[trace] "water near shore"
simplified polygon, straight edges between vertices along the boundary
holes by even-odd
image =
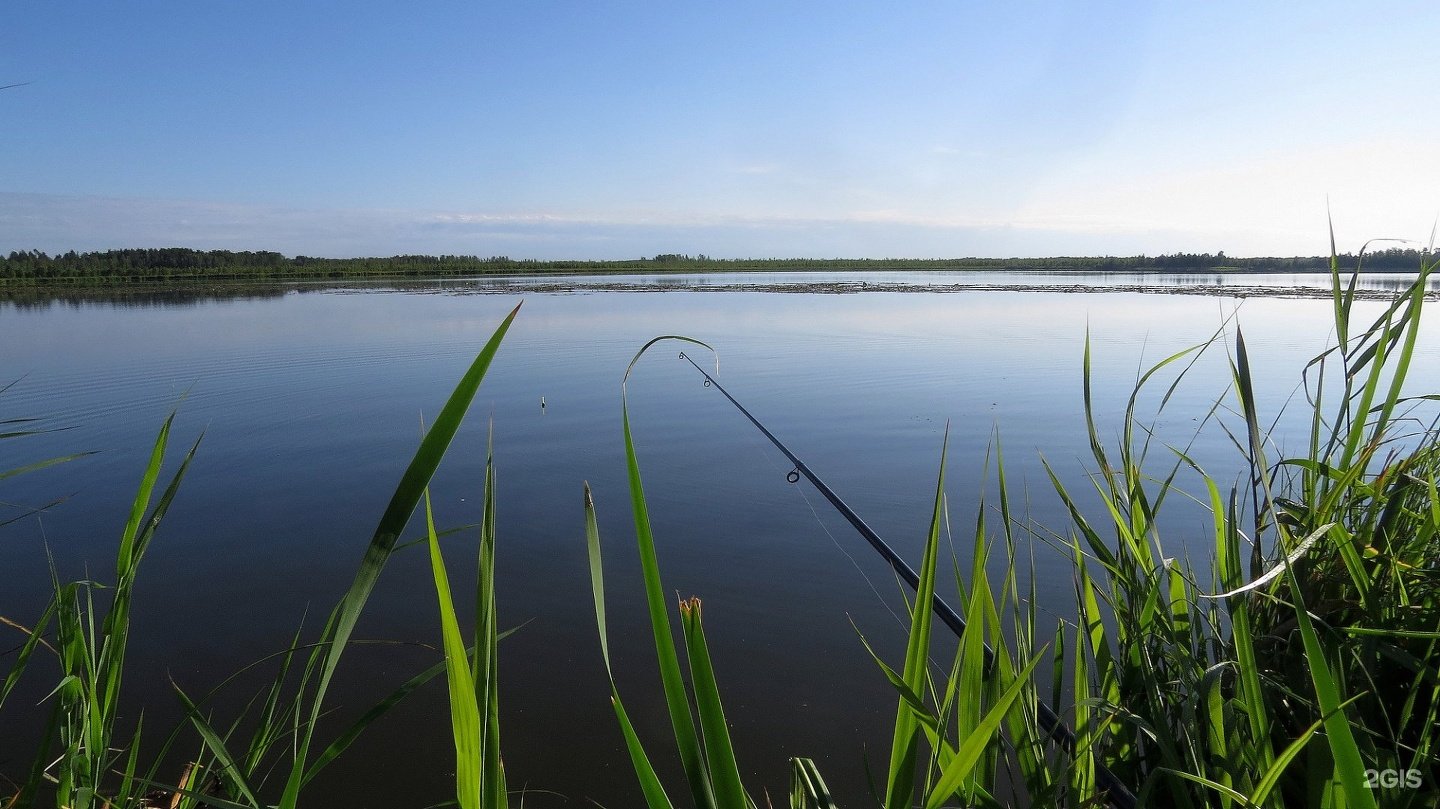
[[[1243,273],[1227,272],[1185,273],[1063,271],[928,271],[880,272],[875,271],[753,272],[573,275],[560,277],[523,275],[439,281],[411,286],[455,293],[627,291],[631,292],[692,291],[738,291],[816,293],[863,293],[884,292],[945,293],[997,291],[1020,292],[1114,293],[1119,292],[1239,297],[1330,298],[1333,279],[1324,273]],[[1414,278],[1414,273],[1375,272],[1363,274],[1356,282],[1358,298],[1375,300],[1388,299],[1407,288]],[[1440,295],[1440,280],[1432,279],[1429,285],[1430,295]]]
[[[1302,367],[1332,339],[1327,276],[992,273],[790,273],[494,279],[338,289],[298,286],[263,296],[0,302],[0,386],[0,419],[40,416],[55,433],[4,442],[1,469],[80,450],[99,454],[0,483],[0,523],[63,496],[63,503],[0,528],[0,616],[32,620],[50,589],[47,552],[63,577],[105,577],[150,442],[167,412],[178,407],[175,446],[205,433],[196,463],[142,571],[126,689],[156,732],[178,715],[167,678],[200,693],[248,662],[283,647],[303,618],[313,633],[346,583],[420,432],[495,325],[521,296],[526,303],[433,487],[439,522],[456,526],[477,520],[487,423],[493,419],[498,473],[500,623],[524,627],[500,644],[505,753],[511,786],[538,790],[525,805],[635,805],[637,795],[610,707],[595,635],[582,533],[581,483],[591,481],[607,547],[612,655],[638,729],[661,750],[669,732],[654,674],[633,547],[619,425],[619,379],[634,350],[656,334],[686,334],[716,346],[725,385],[900,550],[915,559],[926,528],[942,433],[950,422],[949,499],[954,544],[963,556],[997,431],[1013,481],[1037,523],[1061,523],[1038,454],[1082,485],[1087,446],[1080,401],[1081,354],[1087,328],[1094,348],[1096,409],[1113,432],[1140,367],[1241,323],[1251,352],[1262,411],[1276,416],[1296,396]],[[858,642],[857,629],[893,659],[903,638],[895,580],[813,491],[787,483],[785,460],[672,350],[645,358],[630,382],[631,411],[668,590],[701,596],[728,712],[750,783],[783,793],[788,755],[815,756],[837,796],[864,794],[866,765],[881,769],[896,697]],[[453,794],[443,688],[436,682],[372,731],[315,791],[337,806],[429,805]],[[342,664],[335,726],[437,659],[439,632],[424,553],[405,552],[387,570],[357,634],[398,644],[362,646]],[[1231,480],[1239,471],[1225,431],[1200,425],[1230,383],[1224,340],[1205,353],[1157,420],[1158,439],[1184,447],[1215,476]],[[26,767],[32,717],[11,709],[43,698],[13,698],[0,721],[0,773]],[[1042,543],[1035,551],[1044,608],[1067,614],[1071,566]],[[1416,391],[1434,392],[1440,379],[1435,328],[1426,326],[1411,376]],[[1173,523],[1170,549],[1206,553],[1206,517],[1196,509],[1194,524]],[[456,582],[468,580],[473,537],[449,538]],[[1368,295],[1386,296],[1405,280],[1379,274],[1361,279]],[[1277,440],[1303,442],[1299,426],[1279,415]],[[1163,384],[1139,411],[1154,412]]]

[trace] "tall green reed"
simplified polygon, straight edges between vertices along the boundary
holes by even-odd
[[[745,809],[756,804],[743,788],[704,637],[699,599],[682,600],[678,607],[683,629],[682,636],[693,680],[687,693],[673,635],[671,615],[661,582],[652,529],[631,428],[624,384],[622,380],[622,420],[628,479],[647,604],[665,698],[678,752],[694,806],[704,809]],[[590,557],[597,621],[605,663],[611,680],[613,705],[649,809],[673,806],[624,710],[610,665],[605,616],[600,543],[591,493],[585,485],[586,534]],[[653,344],[670,338],[710,348],[702,342],[682,337],[666,336],[653,339],[639,350],[625,371],[626,381],[640,358]],[[698,730],[690,702],[693,697],[700,720]]]
[[[148,771],[140,768],[140,729],[119,747],[114,738],[130,620],[130,607],[140,564],[199,444],[193,446],[151,509],[174,415],[167,419],[155,443],[117,550],[116,577],[102,618],[93,593],[103,586],[93,581],[55,582],[55,597],[31,632],[5,679],[0,701],[13,690],[39,648],[51,648],[60,664],[61,677],[51,696],[52,712],[31,773],[1,805],[7,809],[48,804],[76,809],[141,807],[159,793],[175,807],[211,806],[226,809],[296,808],[303,788],[352,744],[367,727],[420,685],[448,668],[453,683],[466,677],[457,673],[449,621],[447,627],[446,660],[411,679],[343,731],[316,755],[312,755],[328,688],[372,590],[460,424],[518,310],[518,305],[502,322],[469,367],[423,439],[381,517],[349,589],[331,613],[317,641],[301,644],[298,636],[280,656],[279,674],[250,707],[258,709],[246,732],[244,717],[218,728],[202,705],[176,686],[175,690],[201,743],[178,783],[164,783],[156,770],[180,734],[169,734]],[[494,593],[479,603],[486,644],[466,672],[474,690],[469,697],[483,706],[481,778],[498,771],[498,723],[494,710]],[[493,569],[493,492],[487,465],[486,518],[482,532],[482,587],[489,590]],[[277,802],[265,798],[267,776],[278,768],[285,776]],[[444,576],[427,507],[427,541],[431,543],[438,587]],[[503,805],[504,781],[491,779],[488,788],[501,796],[483,805]],[[476,729],[456,720],[457,746],[462,732]],[[462,802],[474,791],[462,783]],[[54,642],[46,640],[53,622]]]
[[[1163,410],[1195,361],[1220,339],[1179,352],[1145,369],[1128,400],[1117,441],[1108,445],[1092,399],[1091,345],[1085,344],[1082,393],[1100,511],[1092,514],[1059,475],[1045,466],[1070,522],[1059,529],[1034,527],[1015,518],[997,444],[999,535],[992,535],[981,502],[968,578],[957,575],[967,627],[947,668],[931,662],[930,593],[934,591],[943,496],[943,463],[902,668],[875,660],[900,697],[885,780],[874,800],[884,806],[1100,805],[1112,800],[1097,775],[1104,766],[1134,788],[1143,807],[1430,806],[1440,794],[1435,736],[1440,730],[1440,483],[1440,433],[1406,410],[1435,396],[1403,397],[1433,262],[1427,258],[1410,288],[1366,328],[1351,327],[1359,266],[1345,285],[1332,263],[1337,346],[1312,362],[1311,430],[1306,454],[1270,463],[1243,332],[1236,330],[1231,359],[1235,412],[1243,423],[1234,439],[1249,479],[1230,487],[1208,474],[1183,448],[1161,447],[1169,457],[1155,460],[1156,432],[1136,412],[1145,391],[1173,371],[1158,407]],[[696,806],[748,806],[743,791],[720,792],[734,758],[727,737],[695,729],[689,699],[718,711],[718,694],[692,660],[695,695],[683,688],[626,408],[622,410],[631,494],[654,637],[678,751]],[[1020,543],[1056,540],[1075,570],[1075,615],[1052,631],[1036,621],[1034,579],[1022,594],[1017,570],[1032,553]],[[1196,500],[1210,510],[1214,557],[1203,567],[1166,553],[1173,497]],[[624,711],[612,676],[615,709],[649,807],[671,805]],[[811,763],[796,761],[792,806],[833,805]],[[587,529],[602,650],[609,668],[598,535],[587,488]],[[1037,719],[1042,698],[1065,716],[1077,739],[1072,751],[1055,747]],[[1324,375],[1329,365],[1341,365],[1338,403],[1327,405]],[[993,591],[986,560],[1003,549],[1001,588]],[[1198,496],[1181,488],[1186,474],[1202,484]],[[1218,401],[1203,421],[1227,409]]]
[[[1107,514],[1103,523],[1086,517],[1058,475],[1051,479],[1072,517],[1068,534],[1076,569],[1079,623],[1087,628],[1064,661],[1075,668],[1076,714],[1098,710],[1113,719],[1095,746],[1097,756],[1140,787],[1142,801],[1164,806],[1424,806],[1440,795],[1434,757],[1440,604],[1436,588],[1436,430],[1396,418],[1416,342],[1431,264],[1428,258],[1409,289],[1363,330],[1351,324],[1359,266],[1343,286],[1337,265],[1332,274],[1337,345],[1310,363],[1310,432],[1306,454],[1272,462],[1254,389],[1249,349],[1237,328],[1231,362],[1237,414],[1244,423],[1235,442],[1249,471],[1247,482],[1227,489],[1181,450],[1174,450],[1168,472],[1155,477],[1144,462],[1149,432],[1137,419],[1132,395],[1118,447],[1103,446],[1089,394],[1089,348],[1085,361],[1086,411],[1096,469],[1094,485]],[[1167,556],[1161,533],[1163,500],[1177,491],[1175,469],[1197,472],[1213,520],[1214,554],[1208,571]],[[1424,773],[1416,787],[1377,789],[1378,772]],[[1331,412],[1324,377],[1336,362],[1341,366],[1338,402]],[[1083,800],[1090,786],[1082,776],[1070,800]],[[1149,369],[1143,384],[1178,354]]]
[[[293,809],[299,804],[302,789],[359,737],[359,733],[423,680],[441,670],[439,666],[400,687],[312,759],[311,751],[329,687],[361,613],[412,514],[424,496],[426,488],[456,432],[510,326],[519,311],[518,305],[502,322],[469,367],[422,440],[379,521],[351,585],[329,617],[318,642],[310,649],[288,708],[279,716],[289,726],[281,733],[277,723],[265,723],[257,733],[270,739],[288,738],[283,753],[288,760],[288,772],[276,808]],[[218,768],[227,796],[250,809],[262,809],[258,777],[270,770],[259,758],[242,759],[233,754],[226,740],[199,710],[190,710],[190,717]],[[447,638],[445,669],[454,689],[460,664],[451,657],[451,639]],[[474,784],[467,769],[467,782],[458,785],[468,796]],[[469,724],[455,729],[457,736],[475,730]],[[433,524],[427,519],[427,542],[434,536]],[[437,564],[437,587],[443,576],[443,564]]]
[[[200,442],[196,440],[152,507],[174,418],[173,412],[165,421],[153,445],[117,549],[114,582],[108,587],[90,579],[62,583],[52,567],[54,595],[28,636],[0,689],[1,705],[32,662],[34,651],[42,648],[52,652],[59,665],[59,680],[47,698],[52,704],[44,741],[28,774],[8,803],[14,806],[32,806],[46,788],[53,789],[56,805],[84,809],[139,798],[142,785],[137,777],[140,722],[125,748],[116,748],[114,736],[120,713],[119,698],[130,629],[130,613],[141,563],[176,494]],[[106,591],[109,603],[97,609],[96,590]],[[108,790],[112,771],[120,774],[116,793]],[[53,624],[54,640],[46,640]]]
[[[452,733],[456,755],[456,786],[459,809],[499,809],[509,804],[500,752],[498,677],[498,632],[494,583],[496,534],[493,437],[488,449],[482,500],[474,637],[468,648],[462,637],[427,490],[425,497],[426,533],[441,620]]]

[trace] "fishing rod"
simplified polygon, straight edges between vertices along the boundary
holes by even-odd
[[[887,544],[878,534],[796,455],[688,355],[682,351],[678,358],[688,361],[704,378],[706,387],[712,386],[722,394],[776,447],[794,464],[794,469],[787,474],[787,481],[793,484],[803,475],[869,543],[872,547],[910,587],[918,592],[920,579],[914,569]],[[1067,753],[1074,754],[1076,746],[1076,736],[1045,702],[1037,701],[1039,723],[1046,733],[1056,740]],[[1116,776],[1101,764],[1096,762],[1096,778],[1107,791],[1108,802],[1116,809],[1134,809],[1137,799]],[[965,630],[965,620],[936,593],[932,596],[931,605],[934,614],[959,638]],[[984,643],[984,655],[987,668],[991,665],[995,654],[989,643]]]

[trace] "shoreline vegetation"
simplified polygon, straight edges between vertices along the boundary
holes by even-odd
[[[0,258],[0,293],[29,289],[114,288],[171,284],[310,281],[411,280],[455,278],[493,275],[520,276],[656,273],[824,271],[939,271],[1192,272],[1244,274],[1330,272],[1331,257],[1229,257],[1221,253],[1179,253],[1156,256],[1043,257],[918,259],[882,258],[779,259],[775,258],[718,259],[704,255],[662,254],[646,258],[615,260],[542,260],[450,255],[400,255],[388,257],[341,258],[289,257],[270,251],[195,250],[187,248],[119,249],[115,250],[49,255],[38,250],[14,251]],[[1363,272],[1413,272],[1425,259],[1425,251],[1395,248],[1361,255],[1341,254],[1336,259]]]
[[[1330,262],[1335,343],[1303,369],[1308,441],[1300,454],[1280,458],[1254,394],[1250,356],[1240,327],[1159,361],[1140,375],[1122,418],[1099,417],[1091,402],[1091,341],[1085,336],[1081,393],[1094,463],[1088,481],[1102,508],[1081,509],[1080,491],[1046,468],[1069,517],[1061,526],[1038,526],[1014,508],[998,440],[984,464],[996,486],[965,510],[977,516],[970,559],[947,557],[940,538],[949,516],[941,455],[903,661],[874,659],[896,693],[893,741],[870,795],[832,796],[812,759],[792,758],[789,809],[950,807],[1433,808],[1440,797],[1440,424],[1432,396],[1405,390],[1433,260],[1426,256],[1412,282],[1373,320],[1355,311],[1357,276]],[[497,328],[429,427],[366,547],[354,580],[315,639],[297,637],[271,661],[279,672],[242,717],[222,717],[175,685],[188,721],[160,740],[120,728],[117,708],[138,567],[200,444],[196,440],[177,467],[165,462],[170,422],[162,427],[117,549],[113,585],[56,581],[53,598],[29,630],[7,621],[24,638],[0,686],[0,705],[22,675],[53,681],[50,725],[29,769],[0,782],[0,807],[65,806],[74,809],[295,809],[324,799],[305,787],[368,727],[428,679],[446,681],[454,746],[455,802],[462,809],[502,809],[526,797],[508,790],[501,748],[498,668],[504,599],[496,599],[493,562],[509,531],[494,518],[493,455],[487,454],[478,534],[466,550],[478,556],[475,615],[458,617],[427,488],[517,313],[518,305]],[[622,428],[635,536],[662,687],[645,692],[611,668],[597,507],[586,486],[576,517],[576,551],[589,557],[599,652],[606,665],[618,728],[647,809],[752,809],[763,804],[742,779],[703,625],[700,598],[667,596],[658,559],[668,538],[653,534],[622,382]],[[328,689],[370,594],[418,510],[432,568],[444,647],[437,659],[332,741],[319,731]],[[1207,350],[1227,352],[1232,379],[1201,422],[1229,432],[1247,471],[1238,481],[1216,480],[1182,450],[1162,443],[1153,429],[1194,359]],[[1059,554],[1071,562],[1076,605],[1063,617],[1036,609],[1035,552]],[[1190,497],[1210,508],[1210,558],[1172,558],[1174,536],[1188,531],[1163,504]],[[936,650],[930,599],[945,576],[954,576],[964,625],[952,654]],[[664,700],[673,738],[642,740],[625,707]],[[1073,744],[1057,744],[1038,718],[1045,703],[1073,733]],[[176,743],[195,753],[174,783],[159,769]],[[1138,412],[1142,391],[1168,388],[1152,415]],[[0,480],[36,467],[0,471]]]

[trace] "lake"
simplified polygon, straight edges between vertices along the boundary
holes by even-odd
[[[196,461],[142,569],[125,689],[131,717],[143,706],[151,750],[178,715],[169,679],[197,696],[249,662],[283,648],[303,621],[311,636],[349,582],[376,521],[429,420],[506,311],[525,303],[432,487],[438,523],[454,526],[478,519],[487,426],[493,422],[498,484],[498,598],[502,627],[520,627],[501,643],[502,744],[511,789],[529,788],[526,806],[637,805],[639,796],[611,710],[595,630],[583,534],[582,481],[593,485],[606,552],[611,648],[621,693],[654,758],[682,794],[644,609],[625,479],[620,424],[620,376],[637,349],[655,335],[686,334],[716,347],[720,382],[913,563],[918,563],[948,422],[947,496],[955,551],[966,559],[982,494],[994,497],[994,446],[1002,446],[1013,495],[1038,525],[1064,526],[1039,459],[1041,454],[1078,490],[1090,466],[1081,397],[1081,361],[1088,329],[1101,436],[1113,439],[1136,376],[1147,365],[1221,333],[1156,417],[1170,373],[1141,399],[1140,417],[1155,424],[1157,472],[1174,462],[1160,441],[1186,447],[1209,472],[1228,482],[1241,473],[1235,447],[1206,413],[1226,392],[1237,322],[1250,349],[1260,405],[1280,447],[1304,442],[1303,365],[1334,339],[1326,275],[933,273],[796,273],[500,279],[332,289],[308,284],[269,294],[0,302],[1,419],[36,417],[53,433],[0,442],[0,470],[65,453],[97,454],[0,483],[0,528],[0,616],[33,622],[49,592],[48,553],[62,576],[106,578],[147,451],[167,413],[177,411],[169,465],[203,432]],[[855,805],[866,792],[865,767],[884,770],[896,697],[856,636],[859,632],[896,665],[903,654],[903,605],[894,576],[812,488],[786,483],[790,464],[665,342],[642,358],[629,384],[631,414],[667,591],[704,598],[707,632],[751,794],[786,792],[789,756],[813,756],[841,802]],[[453,798],[453,761],[443,683],[433,682],[381,722],[307,792],[309,807],[423,806]],[[440,633],[427,557],[420,548],[396,554],[356,632],[375,642],[348,652],[333,691],[333,729],[436,660]],[[0,773],[18,777],[33,753],[34,705],[54,684],[33,676],[0,715]],[[1041,605],[1053,621],[1070,614],[1070,564],[1043,541],[1034,550]],[[1169,555],[1207,559],[1208,514],[1175,497],[1165,539]],[[1433,321],[1423,327],[1411,393],[1437,391],[1440,346]],[[469,532],[445,540],[455,590],[473,590],[475,537]],[[217,698],[217,718],[229,717],[265,679],[259,671]],[[1405,276],[1390,273],[1363,279],[1376,296],[1395,290]],[[1367,323],[1384,305],[1370,300],[1356,306]],[[5,628],[0,653],[22,640]],[[65,498],[36,517],[23,510]]]

